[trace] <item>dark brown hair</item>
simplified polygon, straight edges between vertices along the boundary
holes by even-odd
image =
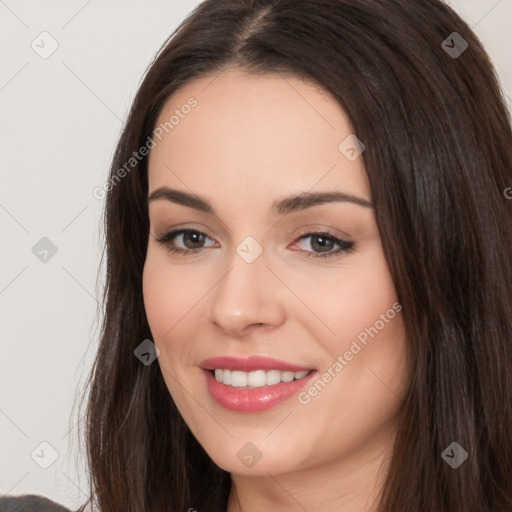
[[[439,0],[208,0],[199,5],[167,41],[148,70],[133,103],[112,164],[110,179],[149,138],[164,104],[176,90],[193,79],[219,73],[232,65],[253,74],[270,73],[290,74],[316,83],[331,93],[348,115],[356,135],[366,146],[363,156],[384,250],[403,311],[412,373],[379,512],[499,512],[512,510],[512,203],[503,193],[512,183],[512,138],[510,118],[492,66],[478,38],[461,18]],[[147,161],[144,157],[128,175],[109,189],[105,202],[106,281],[101,341],[91,376],[85,423],[88,461],[91,473],[91,491],[103,512],[164,512],[189,510],[226,511],[231,475],[216,466],[191,434],[173,402],[157,364],[145,366],[134,356],[134,350],[145,338],[152,338],[143,306],[142,275],[148,240]],[[440,455],[454,441],[467,451],[468,459],[454,470]],[[469,45],[460,55],[451,54],[443,42],[456,31]]]

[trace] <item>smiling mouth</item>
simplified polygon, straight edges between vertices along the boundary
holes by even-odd
[[[215,369],[210,371],[216,381],[230,387],[251,389],[272,386],[282,383],[288,383],[293,381],[302,379],[311,373],[314,370],[306,370],[297,372],[287,371],[281,371],[276,369],[266,370],[256,370],[248,372],[224,369]]]
[[[260,356],[251,356],[247,358],[228,356],[222,356],[204,360],[199,364],[204,376],[207,389],[212,399],[219,405],[225,409],[241,413],[256,413],[268,410],[289,399],[298,393],[319,373],[315,369],[309,367],[272,358]]]

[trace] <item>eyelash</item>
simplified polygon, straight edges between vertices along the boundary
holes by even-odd
[[[296,240],[299,241],[310,237],[319,236],[325,237],[341,247],[337,250],[332,252],[318,253],[311,251],[300,251],[308,253],[307,258],[327,258],[352,253],[355,249],[355,242],[344,240],[336,237],[330,233],[325,231],[320,232],[307,232],[300,235]],[[204,247],[192,249],[185,249],[171,246],[171,241],[178,235],[189,233],[196,233],[208,238],[208,235],[198,230],[190,229],[182,229],[168,232],[155,240],[164,246],[169,253],[179,254],[185,257],[197,253],[201,251]]]

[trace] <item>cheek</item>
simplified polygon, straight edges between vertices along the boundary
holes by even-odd
[[[311,383],[299,396],[299,402],[304,408],[309,431],[321,432],[327,442],[314,450],[309,460],[320,462],[331,455],[366,449],[372,440],[382,442],[388,429],[395,423],[400,404],[407,391],[409,377],[406,359],[406,343],[401,309],[393,283],[383,259],[375,258],[358,268],[357,272],[346,272],[334,283],[325,280],[322,293],[315,291],[317,312],[334,333],[323,330],[323,335],[316,333],[315,340],[323,348],[324,355],[319,366],[319,379]]]
[[[307,404],[307,409],[319,429],[326,431],[326,425],[331,425],[334,431],[347,428],[347,435],[355,440],[365,430],[387,422],[393,417],[400,402],[396,397],[405,395],[408,379],[405,334],[401,310],[392,278],[380,246],[376,244],[374,250],[362,253],[356,263],[356,258],[349,260],[336,271],[302,275],[297,282],[298,289],[314,313],[300,316],[302,324],[321,350],[318,358],[320,377],[325,376],[325,380],[312,388],[303,390],[300,403]],[[354,428],[345,426],[345,414],[349,414]],[[340,416],[338,406],[346,411]]]
[[[154,337],[158,337],[157,333],[162,330],[160,325],[164,317],[164,313],[167,309],[170,301],[168,295],[163,296],[163,280],[157,279],[157,273],[154,265],[146,260],[143,273],[143,297],[146,314],[150,328]]]
[[[183,398],[183,389],[179,383],[189,381],[191,368],[198,362],[197,342],[201,337],[207,323],[204,299],[215,283],[216,277],[207,267],[198,268],[198,265],[182,265],[170,262],[166,251],[160,251],[150,247],[144,267],[142,280],[144,304],[148,322],[154,342],[160,350],[158,361],[168,388],[180,409]]]
[[[190,359],[190,344],[186,344],[187,338],[184,334],[184,329],[189,331],[187,336],[190,336],[191,305],[198,301],[194,296],[197,292],[187,280],[186,274],[178,267],[170,265],[165,259],[165,255],[153,254],[149,251],[146,260],[143,273],[143,293],[146,315],[154,343],[160,350],[158,362],[167,387],[178,407],[181,401],[180,386],[176,383],[182,381]]]
[[[385,316],[388,321],[397,315],[393,305],[398,303],[395,288],[379,243],[375,242],[374,247],[369,247],[363,252],[349,257],[338,266],[330,268],[312,267],[307,273],[283,269],[283,272],[295,272],[286,276],[286,281],[294,284],[294,292],[301,301],[289,301],[288,308],[295,308],[291,314],[307,328],[311,336],[333,356],[348,349],[351,341],[361,333],[364,339],[365,329],[372,327],[377,321],[377,329],[382,332],[382,338],[386,337],[384,333],[398,328],[398,322],[382,322],[381,315]]]
[[[144,266],[143,279],[143,295],[146,314],[151,331],[154,338],[155,342],[162,341],[165,334],[172,327],[174,314],[176,306],[175,296],[177,292],[176,282],[175,284],[166,273],[165,266],[160,264],[149,256]]]
[[[393,308],[393,304],[398,304],[398,300],[393,282],[383,255],[376,251],[376,254],[363,263],[356,272],[346,277],[342,294],[342,306],[337,309],[338,315],[335,330],[352,339],[365,332],[373,326],[383,333],[390,330],[391,325],[396,322],[391,321],[396,315],[396,309]],[[364,334],[360,337],[364,339]]]
[[[163,342],[174,334],[183,320],[189,313],[192,307],[205,292],[208,288],[197,272],[192,272],[190,267],[170,265],[165,254],[156,254],[150,250],[147,256],[143,273],[143,294],[146,313],[149,325],[154,339]]]
[[[147,318],[154,342],[160,350],[158,361],[166,384],[179,409],[183,400],[180,384],[176,383],[182,382],[190,360],[190,345],[187,341],[184,331],[190,336],[193,330],[191,323],[191,306],[197,302],[197,283],[192,285],[186,271],[180,267],[170,265],[166,259],[166,255],[157,253],[149,250],[144,267],[142,280],[144,304]]]

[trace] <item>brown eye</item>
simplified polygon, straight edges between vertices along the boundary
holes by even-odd
[[[166,247],[169,252],[174,253],[179,253],[184,255],[198,252],[207,246],[205,245],[206,239],[212,239],[200,231],[194,230],[174,230],[176,231],[168,232],[155,240]]]
[[[182,237],[183,243],[186,247],[190,249],[194,249],[203,246],[205,237],[202,233],[195,231],[185,231]]]
[[[332,238],[321,235],[316,235],[311,237],[311,246],[314,251],[321,252],[326,252],[330,250],[334,247],[335,243]]]
[[[310,253],[306,257],[320,257],[324,258],[334,256],[339,256],[344,253],[348,253],[355,249],[355,243],[350,241],[340,239],[327,232],[325,233],[307,233],[299,238],[299,243],[309,239],[309,243],[305,243],[304,242],[302,252]],[[339,249],[335,249],[337,245]]]

